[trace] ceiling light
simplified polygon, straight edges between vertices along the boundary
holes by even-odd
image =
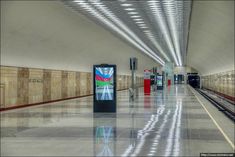
[[[114,31],[121,35],[123,37],[137,48],[148,55],[152,58],[158,62],[162,65],[166,64],[165,63],[164,60],[163,60],[151,49],[134,33],[117,17],[104,5],[102,5],[99,3],[85,3],[83,0],[82,2],[78,0],[76,2],[78,3],[80,7],[84,8],[88,11],[95,17],[100,21],[110,28]],[[130,14],[138,14],[138,12],[127,12]]]
[[[164,9],[166,11],[167,15],[167,17],[166,15],[170,28],[171,29],[169,29],[172,36],[174,46],[175,46],[176,53],[178,58],[179,64],[181,67],[182,63],[180,50],[179,35],[178,37],[177,27],[177,23],[175,13],[176,15],[176,8],[174,7],[175,2],[174,1],[170,1],[166,3],[163,3]]]
[[[132,6],[132,4],[125,3],[123,4],[120,5],[126,7]]]
[[[135,21],[142,21],[144,19],[139,19],[141,18],[137,19],[132,19]]]
[[[144,29],[149,27],[144,26],[141,26],[139,27]]]
[[[128,12],[128,14],[133,15],[138,14],[138,12]]]
[[[140,24],[137,25],[141,26],[146,26],[146,24],[144,23]]]
[[[125,10],[129,11],[133,11],[137,9],[133,8],[125,8]]]
[[[136,21],[135,23],[139,24],[140,23],[144,23],[144,21]]]
[[[136,15],[134,15],[129,17],[133,18],[140,18],[142,16]]]
[[[163,32],[163,36],[166,41],[167,44],[171,54],[172,54],[174,60],[177,66],[179,65],[179,63],[175,52],[174,47],[171,40],[171,36],[169,32],[167,24],[165,20],[163,11],[161,7],[158,6],[160,6],[159,2],[155,1],[148,1],[149,5],[150,5],[154,7],[154,12],[152,9],[152,13],[154,14],[155,19],[158,24],[160,28],[161,32]]]

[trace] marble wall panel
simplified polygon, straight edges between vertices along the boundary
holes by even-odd
[[[2,105],[0,106],[8,107],[8,106],[17,104],[17,81],[18,69],[15,67],[5,67],[1,66],[0,72],[1,80],[0,84],[1,84],[1,99]]]
[[[123,80],[123,76],[121,75],[119,75],[118,84],[119,82],[119,89],[123,89],[122,88],[123,82],[122,84]]]
[[[129,76],[126,76],[126,87],[124,88],[128,88],[129,86]]]
[[[62,71],[56,70],[52,70],[51,73],[51,100],[61,99],[62,97],[62,89],[61,91],[62,85]]]
[[[229,95],[234,96],[235,96],[235,71],[232,71],[230,72],[228,78],[229,76],[228,80],[229,88],[228,86],[228,91]]]
[[[62,78],[61,82],[62,80],[61,84],[61,88],[62,98],[67,98],[68,96],[68,72],[66,71],[62,71]]]
[[[117,86],[117,90],[120,90],[121,88],[122,79],[121,75],[117,75],[117,79],[116,82]]]
[[[4,84],[0,84],[0,108],[4,107],[5,105],[5,85]]]
[[[87,95],[87,83],[88,85],[87,80],[87,73],[85,72],[81,72],[80,75],[80,96]]]
[[[76,72],[68,72],[68,97],[75,97],[76,91]]]
[[[123,81],[124,79],[123,83],[123,85],[124,83],[123,88],[127,88],[127,76],[124,76],[124,77]]]
[[[51,70],[48,70],[44,69],[43,72],[43,101],[50,101],[51,99]]]
[[[29,99],[28,103],[32,103],[41,102],[43,101],[43,85],[44,81],[43,74],[43,70],[39,69],[29,69],[29,83],[28,81],[29,87]]]
[[[61,99],[65,98],[88,95],[93,93],[93,77],[92,73],[86,72],[74,72],[58,70],[40,69],[31,68],[11,67],[1,66],[1,108],[6,107],[18,105],[23,105],[31,103],[35,103]],[[131,87],[131,76],[123,75],[117,75],[117,89],[125,89]],[[143,79],[137,77],[138,86]]]
[[[216,74],[205,76],[202,77],[202,87],[205,88],[209,89],[213,91],[220,92],[218,93],[224,94],[228,96],[235,97],[235,93],[234,92],[235,88],[234,75],[234,70],[232,71],[230,71]]]
[[[118,88],[123,89],[124,87],[124,76],[122,75],[120,75],[120,81],[119,79],[120,85],[119,84],[120,87]]]
[[[127,80],[125,75],[124,74],[122,81],[122,89],[125,89],[127,84]]]
[[[80,94],[80,72],[76,72],[76,96],[79,96]]]
[[[128,76],[128,87],[126,88],[130,88],[131,86],[131,76]]]
[[[29,100],[29,69],[27,68],[18,68],[18,72],[17,79],[18,77],[17,84],[17,100],[18,98],[17,103],[19,105],[24,104],[28,104]]]
[[[92,82],[92,74],[90,73],[86,73],[87,77],[86,75],[87,85],[86,84],[87,89],[86,94],[88,95],[93,93],[92,90],[93,83]]]
[[[140,85],[140,78],[138,77],[136,77],[136,86],[139,87]]]

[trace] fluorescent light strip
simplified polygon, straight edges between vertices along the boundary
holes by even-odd
[[[164,53],[162,48],[160,46],[156,41],[157,40],[153,41],[153,42],[162,55],[163,55],[168,62],[170,61],[169,57],[165,54],[167,53]],[[139,27],[143,29],[149,28],[145,26],[147,25],[143,22],[137,22],[141,24],[138,25],[142,27]],[[142,16],[137,15],[133,15],[130,17],[134,18],[138,18]],[[132,19],[135,21],[140,21],[144,19],[142,19]],[[154,37],[152,35],[151,39],[152,37],[152,41]]]
[[[143,19],[139,19],[141,18],[137,19],[132,19],[135,21],[143,21]]]
[[[160,62],[163,64],[164,64],[164,61],[146,45],[129,29],[126,25],[113,14],[107,9],[105,8],[107,7],[101,7],[103,6],[99,5],[101,3],[94,3],[92,4],[96,5],[99,10],[107,16],[120,27],[133,38],[145,49],[152,55],[156,57],[154,58],[157,58],[159,61]],[[146,26],[145,28],[147,28]]]
[[[140,18],[142,16],[136,15],[134,15],[129,17],[133,18]]]
[[[174,16],[176,13],[176,12],[175,8],[174,8],[176,4],[174,6],[174,1],[164,0],[163,4],[165,11],[167,11],[168,14],[167,19],[169,24],[171,28],[170,30],[172,35],[176,51],[180,67],[181,65],[182,67],[182,63],[180,51],[180,47],[179,38],[176,26],[176,17]]]
[[[135,15],[139,13],[137,12],[128,12],[128,14],[133,15]]]
[[[163,33],[163,37],[164,37],[166,41],[172,55],[177,66],[179,66],[179,65],[176,55],[174,51],[174,48],[171,42],[169,31],[167,30],[167,26],[166,22],[163,18],[163,16],[162,12],[156,2],[158,1],[148,1],[148,3],[151,7],[151,9],[153,13],[157,23],[159,24],[160,28]],[[158,4],[160,3],[159,1]]]
[[[126,8],[123,10],[132,11],[137,10],[134,8]]]
[[[73,1],[75,2],[81,6],[83,8],[87,9],[87,11],[88,11],[98,19],[108,26],[110,27],[119,34],[121,35],[134,45],[139,49],[144,52],[148,55],[154,59],[162,65],[164,65],[165,64],[163,60],[153,52],[151,52],[151,51],[147,46],[146,48],[150,50],[150,52],[138,44],[132,39],[128,36],[115,25],[108,20],[107,19],[107,18],[102,15],[91,7],[91,6],[86,3],[84,3],[84,1],[77,0]]]
[[[170,60],[168,56],[167,57],[166,52],[165,54],[162,48],[158,42],[156,40],[154,36],[151,32],[148,32],[147,35],[151,41],[156,47],[159,51],[169,63],[170,61]]]
[[[124,3],[125,4],[121,4],[121,6],[125,7],[129,7],[133,5],[132,4]]]
[[[139,23],[145,23],[142,21],[138,21],[134,22],[138,24]]]
[[[149,28],[145,26],[140,26],[140,28],[145,29]]]

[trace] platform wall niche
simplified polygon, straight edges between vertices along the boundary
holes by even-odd
[[[83,96],[92,95],[93,93],[93,76],[91,72],[69,71],[61,70],[43,69],[35,68],[19,67],[15,67],[1,66],[0,72],[1,74],[1,82],[0,87],[1,95],[0,99],[1,104],[0,108],[5,108],[26,105],[30,104],[34,104],[46,102],[50,102]],[[130,88],[131,84],[131,75],[117,75],[117,90],[121,90]],[[143,86],[143,77],[136,77],[136,86]]]
[[[235,101],[235,72],[233,69],[232,71],[228,71],[226,72],[220,73],[204,76],[202,76],[202,88],[204,88],[215,92],[230,99]]]

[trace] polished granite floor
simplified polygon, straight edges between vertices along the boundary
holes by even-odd
[[[139,89],[138,96],[134,102],[129,101],[128,91],[124,91],[118,92],[117,114],[101,114],[103,113],[93,114],[92,110],[93,101],[92,97],[88,97],[64,101],[6,112],[1,113],[1,156],[198,156],[202,153],[229,153],[234,151],[203,108],[187,85],[177,85],[155,93],[150,96],[143,96],[143,89]]]

